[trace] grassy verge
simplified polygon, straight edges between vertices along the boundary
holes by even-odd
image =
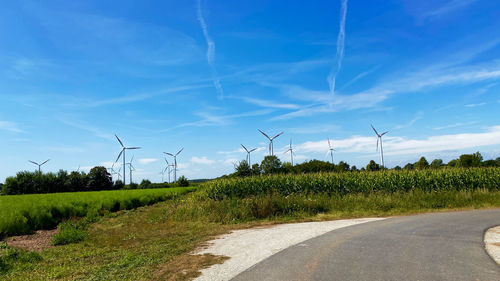
[[[189,257],[188,253],[204,242],[219,234],[225,233],[232,229],[248,227],[254,225],[298,221],[304,221],[373,216],[384,216],[410,214],[433,211],[500,207],[500,191],[477,190],[463,191],[452,190],[436,192],[412,191],[406,192],[384,193],[353,194],[342,196],[329,196],[325,194],[295,195],[259,195],[242,198],[229,198],[218,200],[209,200],[203,191],[181,196],[147,207],[142,207],[132,211],[123,211],[108,215],[88,228],[89,237],[83,241],[46,250],[40,253],[40,259],[16,259],[11,257],[4,262],[4,271],[0,270],[0,279],[5,280],[178,280],[189,280],[197,275],[197,270],[205,266],[223,261],[224,257],[204,256]],[[6,256],[6,250],[0,248],[0,256]]]
[[[100,215],[111,212],[127,209],[131,209],[146,205],[150,205],[194,190],[195,188],[187,187],[189,188],[181,187],[177,188],[150,189],[83,192],[40,194],[18,195],[0,196],[0,237],[32,233],[34,230],[54,228],[60,222],[70,218]]]

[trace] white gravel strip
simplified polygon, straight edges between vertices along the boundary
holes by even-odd
[[[231,257],[222,264],[217,264],[205,269],[201,270],[202,275],[194,280],[229,280],[250,267],[278,252],[291,246],[323,234],[336,229],[363,223],[385,219],[383,218],[363,218],[359,219],[342,220],[319,222],[312,222],[289,224],[282,224],[269,227],[263,227],[233,231],[232,233],[224,235],[217,239],[210,241],[208,248],[199,251],[192,254],[202,254],[209,253],[215,255],[219,255]]]
[[[500,265],[500,226],[496,226],[498,227],[490,228],[485,234],[484,240],[486,249],[490,256]]]

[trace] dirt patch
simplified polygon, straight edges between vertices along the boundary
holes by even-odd
[[[34,233],[36,234],[29,235],[15,236],[7,238],[6,241],[8,245],[14,247],[24,249],[30,251],[41,251],[50,248],[55,247],[50,244],[52,237],[59,231],[56,229],[52,230],[39,230]]]
[[[191,280],[201,275],[200,269],[208,268],[212,265],[217,264],[222,264],[226,260],[230,258],[228,257],[211,255],[212,254],[197,255],[193,255],[185,254],[171,262],[168,263],[156,273],[153,280],[166,280],[170,281]]]

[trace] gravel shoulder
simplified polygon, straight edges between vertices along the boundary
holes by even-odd
[[[229,280],[249,268],[263,260],[293,245],[299,244],[303,241],[316,237],[336,229],[374,221],[382,220],[385,218],[363,218],[361,219],[354,219],[318,222],[312,222],[276,225],[269,227],[260,227],[234,231],[210,242],[208,247],[195,252],[193,255],[211,254],[221,256],[225,256],[230,258],[222,264],[217,264],[205,269],[201,270],[201,276],[194,280]]]
[[[485,247],[488,253],[493,259],[496,263],[500,265],[500,226],[495,227],[491,228],[487,231],[486,232],[484,237]]]

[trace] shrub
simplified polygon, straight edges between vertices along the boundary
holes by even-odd
[[[85,229],[85,224],[80,223],[72,221],[67,221],[59,224],[58,228],[59,232],[52,237],[51,244],[54,245],[62,245],[79,242],[84,240],[87,236]]]
[[[143,179],[139,185],[139,188],[143,189],[150,188],[151,184],[152,184],[150,180],[144,179]]]
[[[177,181],[177,185],[181,187],[185,187],[189,186],[189,182],[185,176],[181,176]]]

